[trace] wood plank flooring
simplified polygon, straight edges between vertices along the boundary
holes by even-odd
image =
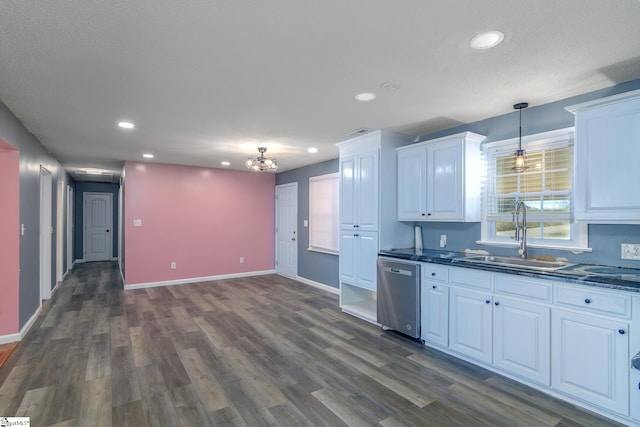
[[[29,416],[33,426],[204,426],[215,425],[248,426],[483,426],[604,426],[617,424],[519,384],[339,312],[337,296],[276,275],[124,291],[115,263],[89,263],[78,265],[44,307],[35,324],[0,372],[0,416]]]

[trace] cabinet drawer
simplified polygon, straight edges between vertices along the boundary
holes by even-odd
[[[437,281],[445,283],[449,281],[449,268],[441,265],[428,263],[421,264],[422,276],[423,279],[431,281]]]
[[[587,310],[593,312],[620,317],[629,318],[631,314],[631,296],[618,294],[614,291],[605,291],[595,290],[590,287],[586,286],[580,288],[557,286],[555,288],[555,304],[562,305]]]
[[[538,300],[544,302],[551,302],[552,298],[552,285],[550,282],[538,280],[534,280],[512,275],[496,275],[495,280],[495,292],[508,295],[520,296]]]
[[[493,274],[469,268],[451,268],[449,271],[449,279],[451,284],[457,284],[480,289],[492,290]]]

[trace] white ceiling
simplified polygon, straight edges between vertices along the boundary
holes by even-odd
[[[154,162],[217,167],[226,159],[233,169],[243,169],[246,156],[257,155],[257,146],[266,146],[283,171],[337,157],[336,144],[357,128],[389,128],[416,136],[512,111],[513,103],[527,101],[533,106],[640,78],[640,0],[266,0],[45,0],[1,0],[0,5],[0,99],[70,172],[78,168],[105,168],[117,177],[124,160],[143,161],[142,152],[155,153]],[[467,43],[478,32],[497,28],[505,33],[505,42],[490,51],[472,51]],[[377,99],[365,104],[354,100],[355,93],[376,92]],[[123,118],[135,122],[136,128],[126,132],[115,125]],[[385,90],[380,86],[388,81],[400,85],[398,90]],[[307,147],[318,147],[318,154],[307,154]]]

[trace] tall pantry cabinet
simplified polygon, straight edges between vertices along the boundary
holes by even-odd
[[[396,148],[411,143],[413,138],[405,135],[382,130],[378,130],[337,144],[340,151],[340,254],[339,266],[340,274],[340,305],[343,311],[374,323],[377,322],[376,307],[376,265],[378,250],[413,246],[413,230],[411,224],[401,223],[396,220],[397,202],[396,193],[397,181]]]

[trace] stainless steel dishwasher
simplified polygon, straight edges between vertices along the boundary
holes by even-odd
[[[379,257],[377,263],[377,321],[385,328],[392,329],[416,339],[420,337],[420,264],[405,262],[398,259]]]

